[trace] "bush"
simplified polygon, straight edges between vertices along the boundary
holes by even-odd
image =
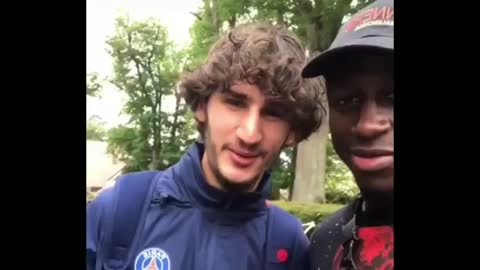
[[[336,180],[331,179],[327,180],[325,188],[326,190],[326,200],[328,203],[339,204],[346,204],[350,202],[359,195],[359,191],[358,187],[352,177],[351,178],[339,179],[334,179]]]
[[[270,194],[268,198],[270,200],[279,200],[280,198],[280,183],[277,181],[272,181],[271,184],[272,185],[271,188]]]
[[[276,205],[294,215],[301,220],[302,223],[313,221],[317,224],[324,220],[324,219],[332,214],[343,206],[343,204],[328,204],[308,203],[298,202],[276,201],[271,202]]]
[[[339,204],[346,204],[353,200],[358,194],[359,190],[354,180],[353,176],[351,172],[345,164],[341,161],[339,157],[334,150],[333,144],[332,143],[330,135],[327,146],[327,152],[328,160],[327,158],[326,179],[325,189],[326,193],[326,200],[328,203]]]

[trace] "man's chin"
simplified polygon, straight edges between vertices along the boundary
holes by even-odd
[[[255,188],[258,181],[258,176],[256,176],[252,174],[247,174],[244,172],[227,172],[223,174],[223,181],[222,185],[226,190],[233,191],[253,191]]]
[[[236,174],[238,175],[232,174],[228,175],[227,173],[225,180],[232,184],[244,185],[247,184],[255,182],[258,177],[256,177],[252,175],[242,175]]]
[[[378,193],[384,193],[393,192],[394,188],[394,186],[393,179],[370,178],[365,179],[365,178],[358,181],[357,181],[359,188],[367,192]]]

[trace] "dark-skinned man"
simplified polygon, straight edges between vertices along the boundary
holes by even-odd
[[[394,72],[393,68],[394,52],[394,37],[393,30],[394,12],[393,1],[378,0],[355,14],[342,26],[330,48],[312,60],[303,70],[302,75],[307,78],[323,76],[326,82],[331,134],[335,151],[351,171],[362,195],[321,223],[312,235],[310,253],[312,270],[341,269],[393,269],[393,246],[394,242],[393,225],[394,161]]]

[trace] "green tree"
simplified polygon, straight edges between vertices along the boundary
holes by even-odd
[[[99,117],[95,115],[95,116],[90,117],[87,121],[87,125],[86,130],[87,140],[104,141],[106,140],[107,131],[106,127],[106,123]]]
[[[108,133],[108,146],[107,151],[117,159],[125,163],[124,172],[130,172],[148,169],[152,159],[151,148],[148,141],[140,128],[136,127],[131,127],[124,125],[119,126],[111,129]]]
[[[176,50],[174,44],[170,41],[165,27],[159,22],[152,18],[142,21],[130,22],[127,16],[116,18],[115,34],[106,41],[109,46],[109,52],[113,60],[114,72],[112,83],[121,91],[127,95],[128,99],[124,105],[124,111],[130,118],[128,125],[120,126],[112,130],[109,134],[109,151],[122,160],[127,163],[126,171],[131,171],[149,169],[163,169],[177,161],[181,154],[181,150],[193,140],[189,139],[194,130],[185,130],[185,126],[189,126],[189,118],[184,117],[187,109],[177,92],[176,82],[186,62],[186,52]]]
[[[218,37],[220,26],[218,19],[217,5],[218,0],[203,0],[204,5],[195,13],[192,13],[197,19],[190,28],[191,44],[188,50],[188,63],[186,68],[189,70],[193,69],[203,62],[208,53],[209,49]]]

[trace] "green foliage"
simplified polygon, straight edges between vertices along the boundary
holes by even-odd
[[[272,167],[272,192],[271,199],[280,199],[280,189],[289,189],[293,186],[293,182],[295,177],[295,171],[294,164],[292,161],[294,152],[293,148],[289,147],[289,148],[284,149],[281,153],[279,157]]]
[[[277,182],[275,176],[271,179],[273,179],[272,184],[272,191],[271,189],[269,199],[272,200],[279,200],[280,198],[280,184],[278,180]]]
[[[335,152],[332,143],[331,138],[329,138],[327,146],[327,157],[326,180],[326,196],[327,202],[332,203],[337,203],[344,204],[350,202],[354,197],[358,195],[359,190],[350,171],[347,166],[343,163]]]
[[[97,97],[99,97],[102,89],[103,88],[101,79],[99,77],[98,73],[97,73],[94,72],[87,75],[87,90],[86,88],[87,94],[88,96]]]
[[[351,179],[341,179],[334,181],[327,181],[326,186],[326,196],[327,202],[332,203],[340,203],[344,204],[350,202],[359,194],[359,190],[354,180],[350,178]]]
[[[192,70],[204,61],[211,47],[218,38],[220,33],[222,33],[239,23],[251,21],[253,19],[250,15],[253,5],[253,0],[204,0],[204,5],[194,14],[197,18],[190,29],[190,33],[192,41],[189,51],[189,64],[187,65],[187,69]]]
[[[347,166],[343,163],[335,152],[330,137],[327,146],[326,182],[326,199],[328,203],[344,204],[350,202],[354,197],[358,195],[359,190],[350,171]],[[280,197],[280,189],[289,189],[291,195],[291,190],[295,177],[294,158],[294,148],[286,148],[282,153],[272,168],[272,193],[270,198],[277,201]]]
[[[143,135],[141,129],[136,127],[129,127],[121,125],[108,131],[108,146],[107,151],[117,159],[125,163],[124,172],[130,172],[143,170],[148,168],[151,163],[151,147]]]
[[[332,42],[345,16],[351,15],[374,0],[362,0],[358,1],[348,0],[317,0],[313,1],[305,0],[253,0],[252,5],[256,11],[255,20],[262,20],[283,25],[296,32],[304,42],[308,49],[320,52],[326,49]],[[356,1],[356,5],[352,4]]]
[[[198,65],[202,63],[207,55],[210,48],[215,41],[218,37],[217,30],[213,24],[213,22],[207,18],[201,17],[202,18],[195,21],[190,29],[190,33],[192,40],[188,53],[188,60],[187,69],[191,70],[195,69]],[[199,14],[205,14],[202,10]]]
[[[191,126],[191,118],[184,117],[187,109],[181,101],[176,85],[179,75],[187,61],[187,52],[183,50],[177,50],[173,43],[169,40],[167,30],[159,21],[152,19],[130,22],[129,17],[120,17],[116,19],[115,34],[106,41],[109,46],[109,52],[113,59],[114,73],[112,83],[121,91],[125,93],[128,97],[123,110],[130,118],[128,125],[118,127],[110,131],[108,140],[110,153],[127,164],[125,171],[134,171],[150,169],[164,169],[177,161],[186,145],[190,144],[194,130],[185,128]]]
[[[241,23],[247,22],[252,20],[253,18],[249,16],[254,1],[250,0],[221,0],[217,1],[218,7],[218,16],[222,26],[224,25],[228,25],[227,29],[235,26]],[[221,30],[226,30],[223,26]]]
[[[273,205],[274,204],[294,215],[302,221],[302,223],[306,223],[312,221],[313,221],[317,224],[334,213],[336,211],[340,209],[344,205],[340,204],[329,204],[307,203],[295,202],[277,201],[273,201]]]
[[[328,203],[341,204],[346,204],[359,194],[359,190],[349,169],[340,159],[334,150],[331,140],[329,138],[327,146],[326,190],[326,199]],[[270,199],[277,200],[280,198],[280,189],[290,189],[293,185],[295,168],[293,166],[294,162],[291,162],[293,154],[293,149],[290,148],[283,151],[278,161],[274,165],[272,169],[272,191]]]
[[[270,0],[262,1],[256,0],[258,1],[253,1],[254,8],[256,12],[255,19],[264,21],[268,21],[272,23],[280,24],[284,25],[288,27],[292,25],[292,23],[290,19],[292,15],[292,11],[298,3],[295,3],[291,0],[284,1],[276,0]]]
[[[91,118],[87,120],[87,124],[86,131],[87,140],[103,141],[106,139],[107,131],[105,125],[106,124],[100,117],[96,116],[92,116]]]

